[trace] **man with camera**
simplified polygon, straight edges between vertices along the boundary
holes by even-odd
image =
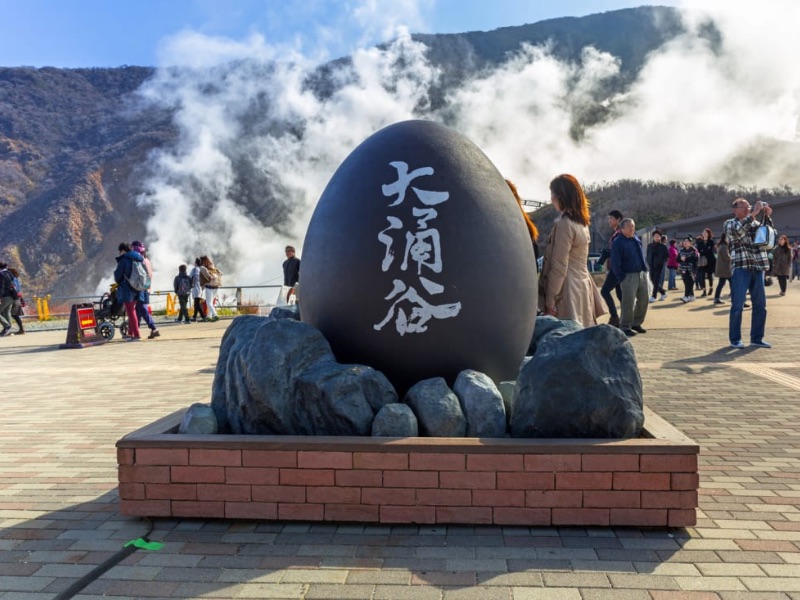
[[[755,217],[763,212],[766,220],[770,218],[773,209],[765,202],[757,201],[753,209],[745,198],[737,198],[732,204],[734,217],[724,222],[723,228],[728,239],[732,256],[733,274],[730,282],[732,291],[729,324],[729,337],[731,348],[745,348],[741,336],[741,325],[745,296],[749,292],[752,304],[750,343],[752,347],[770,348],[771,344],[763,340],[766,321],[766,298],[764,280],[765,272],[769,271],[769,259],[767,251],[754,243],[754,234],[761,224]]]

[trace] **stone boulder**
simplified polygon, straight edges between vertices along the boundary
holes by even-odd
[[[210,405],[201,403],[194,403],[187,410],[179,426],[178,434],[188,434],[209,435],[218,433],[218,424],[216,416]]]
[[[536,317],[536,322],[529,348],[526,355],[534,355],[538,345],[547,339],[554,337],[562,337],[583,329],[582,325],[576,321],[565,319],[559,319],[550,315],[545,315]]]
[[[494,382],[485,374],[469,369],[460,372],[453,387],[453,391],[458,399],[467,421],[466,437],[505,438],[506,430],[506,413],[502,396]]]
[[[465,437],[467,423],[458,399],[446,384],[444,378],[437,377],[420,381],[411,387],[406,394],[404,402],[411,408],[417,419],[421,435],[429,437]]]
[[[417,437],[419,433],[417,420],[413,412],[406,404],[398,403],[384,405],[375,416],[372,425],[372,437]]]
[[[300,313],[300,308],[298,304],[291,305],[277,306],[272,308],[269,313],[269,317],[276,319],[284,319],[301,320]]]
[[[605,324],[580,330],[561,337],[552,337],[538,347],[533,357],[522,370],[515,388],[510,428],[512,437],[627,438],[639,436],[644,422],[642,384],[632,345],[619,329]],[[540,332],[540,322],[535,327]]]
[[[302,435],[330,435],[371,436],[373,417],[386,405],[398,402],[397,393],[383,374],[367,366],[355,365],[343,365],[333,362],[320,362],[306,369],[298,376],[291,409],[292,432]]]

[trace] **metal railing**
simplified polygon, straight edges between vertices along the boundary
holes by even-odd
[[[284,290],[284,285],[252,285],[248,286],[220,286],[214,307],[224,315],[228,310],[232,314],[268,314],[271,309],[280,304],[279,299]],[[99,302],[100,297],[96,295],[66,296],[56,296],[49,294],[41,296],[34,294],[35,314],[29,314],[24,318],[45,321],[60,318],[68,318],[72,304]],[[172,290],[155,290],[150,292],[150,306],[153,313],[174,316],[178,314],[178,297]],[[245,290],[262,290],[264,291],[247,298]],[[30,311],[33,307],[29,304],[26,309]],[[231,295],[223,290],[233,290]]]

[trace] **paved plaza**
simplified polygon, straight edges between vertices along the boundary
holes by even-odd
[[[406,526],[182,520],[143,520],[119,515],[115,442],[124,435],[194,401],[208,401],[221,337],[230,321],[163,326],[160,339],[133,344],[117,340],[92,348],[60,350],[66,331],[37,332],[0,339],[0,366],[4,375],[0,412],[0,599],[51,599],[153,527],[149,537],[165,544],[159,551],[138,550],[86,587],[76,598],[233,598],[421,600],[557,600],[800,599],[800,320],[800,284],[792,283],[785,298],[769,287],[767,337],[774,349],[728,349],[727,310],[702,299],[685,306],[677,302],[678,292],[650,307],[645,334],[632,338],[643,378],[646,404],[700,444],[700,508],[697,526],[689,529]],[[750,315],[745,311],[744,333],[746,342]]]

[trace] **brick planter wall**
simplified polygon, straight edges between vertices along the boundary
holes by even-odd
[[[180,411],[118,440],[119,488],[122,514],[139,516],[394,523],[445,523],[548,526],[563,525],[684,527],[696,524],[698,478],[698,445],[646,408],[645,437],[629,440],[308,437],[291,436],[193,436],[174,434],[184,411]]]

